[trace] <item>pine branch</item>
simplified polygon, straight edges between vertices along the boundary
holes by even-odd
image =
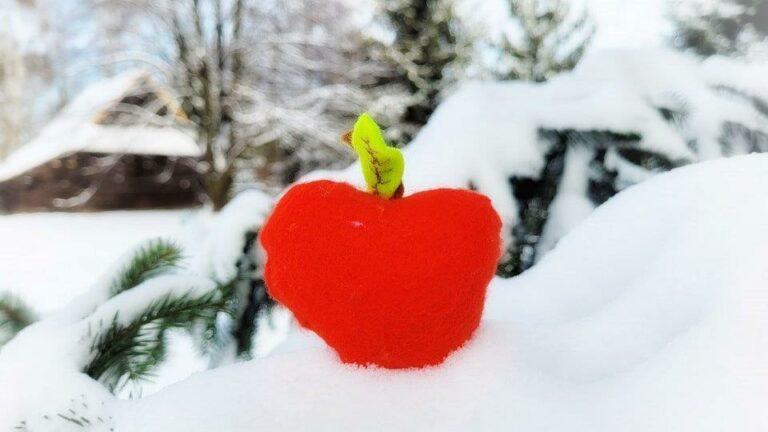
[[[250,354],[250,341],[256,329],[256,315],[273,304],[268,300],[260,297],[252,279],[257,266],[251,253],[255,243],[255,233],[249,232],[242,259],[237,263],[238,273],[232,280],[218,284],[202,294],[191,285],[188,293],[183,285],[171,292],[158,294],[128,320],[123,314],[125,309],[114,304],[114,313],[102,313],[103,319],[97,322],[95,334],[90,334],[92,357],[83,369],[86,374],[99,381],[114,392],[131,383],[150,379],[158,366],[165,360],[167,349],[166,336],[171,329],[198,330],[193,332],[206,354],[220,354],[230,343],[235,343],[239,355],[246,357]],[[116,278],[112,286],[113,297],[121,293],[141,299],[144,294],[138,292],[142,287],[132,289],[141,283],[149,281],[171,268],[176,267],[182,255],[178,247],[168,241],[156,240],[140,248]],[[119,298],[111,300],[122,302]]]
[[[11,294],[8,293],[0,295],[0,346],[11,339],[20,331],[37,320],[35,313],[17,297]]]
[[[258,318],[264,314],[269,314],[276,302],[268,296],[264,282],[261,278],[257,277],[259,265],[255,258],[254,251],[259,231],[253,232],[248,231],[245,235],[246,239],[243,249],[243,254],[236,264],[238,272],[230,281],[218,284],[216,290],[220,292],[224,306],[219,316],[212,316],[210,320],[206,321],[199,338],[200,349],[203,354],[208,356],[215,362],[229,344],[234,344],[237,356],[242,359],[251,359],[253,337],[258,331]]]
[[[235,330],[230,327],[235,324],[233,323],[242,302],[237,290],[240,279],[239,275],[229,281],[224,283],[218,282],[215,290],[217,291],[222,300],[222,306],[219,312],[226,318],[226,323],[219,319],[219,314],[213,314],[201,320],[202,324],[199,330],[193,333],[198,349],[202,355],[209,357],[214,363],[232,340],[230,332]]]
[[[155,300],[137,317],[126,324],[121,323],[117,314],[107,328],[99,333],[94,339],[90,350],[96,354],[84,369],[85,373],[101,382],[113,391],[118,390],[128,383],[148,379],[156,367],[164,360],[166,353],[166,344],[165,337],[169,329],[188,328],[200,320],[211,320],[225,306],[220,291],[215,290],[200,296],[169,294]]]
[[[97,335],[89,335],[92,339],[91,350],[93,357],[84,368],[84,372],[114,391],[129,383],[149,378],[156,367],[166,358],[166,335],[169,329],[191,327],[195,322],[215,316],[223,307],[221,292],[214,290],[195,295],[194,286],[190,286],[190,291],[182,293],[167,293],[154,299],[131,321],[120,320],[117,311],[108,326],[99,320]],[[158,239],[149,242],[139,248],[113,281],[110,290],[113,298],[178,266],[182,258],[182,250],[171,241]]]
[[[121,271],[119,275],[113,282],[110,291],[113,296],[130,289],[140,284],[151,277],[155,276],[177,267],[182,258],[182,253],[179,247],[169,240],[161,239],[155,239],[140,247],[134,254],[132,258]]]

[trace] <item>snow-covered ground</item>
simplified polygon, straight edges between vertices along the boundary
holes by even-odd
[[[189,224],[197,219],[197,212],[192,210],[177,210],[173,211],[137,211],[90,213],[43,213],[0,216],[0,292],[11,292],[18,295],[37,311],[43,313],[54,311],[88,289],[105,270],[111,267],[116,260],[145,240],[157,237],[175,237]]]
[[[266,358],[202,373],[141,400],[121,401],[71,367],[82,353],[76,348],[82,323],[52,322],[30,328],[7,345],[0,357],[0,388],[13,390],[0,392],[0,429],[10,429],[23,421],[27,430],[82,430],[56,414],[73,411],[92,422],[91,430],[235,431],[266,430],[370,430],[679,431],[762,431],[768,422],[768,331],[768,200],[763,199],[768,178],[768,155],[753,155],[713,161],[678,169],[626,190],[593,213],[534,268],[515,279],[493,282],[484,320],[475,338],[443,365],[425,370],[389,371],[342,365],[331,351],[310,335],[299,334],[285,350]]]

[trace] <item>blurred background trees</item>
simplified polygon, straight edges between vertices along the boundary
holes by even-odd
[[[123,11],[119,15],[134,20],[113,22],[105,18],[102,22],[112,24],[107,33],[119,36],[109,39],[115,56],[125,55],[125,62],[142,62],[129,55],[129,47],[154,46],[146,54],[176,92],[191,123],[204,154],[202,167],[207,193],[215,209],[221,208],[229,199],[237,182],[251,182],[257,179],[271,186],[280,187],[292,181],[300,174],[319,166],[337,166],[350,160],[338,142],[338,134],[370,98],[365,87],[375,73],[355,51],[362,39],[344,18],[352,15],[341,2],[302,1],[272,2],[192,0],[158,2],[97,0],[94,4],[104,16]]]
[[[408,142],[428,120],[447,90],[462,78],[462,71],[470,62],[473,42],[456,11],[455,0],[394,0],[379,2],[379,21],[385,36],[371,41],[371,58],[382,62],[389,67],[389,74],[378,81],[376,85],[396,85],[404,93],[404,109],[398,120],[385,123],[389,138],[402,145]]]
[[[541,82],[575,67],[591,44],[597,26],[585,6],[564,0],[499,0],[510,20],[502,32],[468,23],[468,0],[372,0],[364,5],[345,0],[66,0],[7,0],[14,11],[0,18],[0,159],[30,140],[45,123],[88,85],[133,68],[145,69],[179,101],[188,122],[182,126],[193,134],[203,153],[199,167],[206,194],[213,208],[221,208],[235,192],[255,183],[274,192],[316,168],[336,168],[349,164],[353,155],[337,139],[359,112],[369,111],[380,121],[392,143],[404,146],[414,137],[446,95],[471,78],[487,78]],[[704,55],[720,53],[746,56],[765,48],[768,20],[768,0],[676,0],[669,3],[675,30],[671,44]]]
[[[542,82],[557,74],[573,69],[582,57],[590,43],[595,31],[595,27],[586,10],[577,15],[573,15],[569,3],[564,0],[509,0],[509,7],[514,27],[505,33],[499,46],[501,57],[500,63],[503,69],[499,74],[499,79]]]
[[[673,3],[672,17],[675,28],[671,43],[678,48],[691,51],[700,55],[707,56],[718,54],[725,55],[752,56],[765,56],[768,51],[768,0],[723,0],[719,1],[686,0]]]
[[[20,21],[6,27],[10,34],[0,37],[1,158],[30,139],[36,130],[89,84],[133,68],[147,69],[159,83],[171,89],[189,121],[183,126],[193,134],[203,153],[199,166],[208,200],[215,209],[221,208],[237,190],[255,183],[275,192],[312,169],[342,167],[351,161],[353,155],[339,143],[339,135],[361,111],[370,111],[384,127],[392,144],[406,145],[424,125],[443,97],[468,78],[484,75],[476,60],[481,34],[468,27],[459,11],[458,0],[401,0],[372,2],[371,16],[349,1],[337,0],[254,1],[250,0],[70,0],[62,3],[50,0],[16,0],[14,6]],[[523,38],[521,43],[507,41],[501,49],[508,67],[505,78],[540,80],[574,66],[590,41],[591,30],[586,13],[574,18],[564,2],[547,0],[515,0],[510,6]],[[28,34],[19,42],[18,34],[23,30]]]
[[[17,45],[13,39],[0,36],[0,94],[0,158],[4,157],[22,144],[25,122],[24,92],[25,78],[25,66]]]

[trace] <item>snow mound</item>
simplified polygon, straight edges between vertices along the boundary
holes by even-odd
[[[0,399],[8,410],[0,414],[0,428],[26,420],[31,430],[80,430],[59,420],[44,428],[44,407],[31,412],[21,406],[40,406],[40,402],[14,405],[16,393],[27,399],[45,391],[44,402],[63,408],[81,396],[90,401],[88,418],[102,417],[118,430],[249,431],[256,427],[271,431],[314,430],[409,430],[638,431],[661,430],[690,431],[761,431],[768,422],[768,329],[768,200],[763,199],[768,178],[768,155],[752,155],[713,161],[678,169],[626,190],[590,215],[531,270],[512,280],[495,279],[488,300],[485,319],[474,339],[439,367],[412,371],[391,371],[344,366],[331,351],[309,337],[278,355],[202,373],[138,401],[118,401],[96,389],[85,376],[51,367],[63,376],[59,387],[47,389],[45,380],[20,381],[9,360],[38,355],[16,352],[44,333],[46,321],[21,333],[0,355]],[[66,332],[56,326],[54,348],[65,350]]]
[[[168,412],[187,412],[184,428],[238,430],[245,418],[270,430],[299,430],[311,424],[315,430],[672,430],[761,430],[768,419],[762,406],[768,395],[768,267],[768,202],[760,198],[768,178],[768,157],[755,155],[707,163],[674,171],[629,190],[602,207],[535,267],[517,279],[496,281],[489,299],[486,322],[474,341],[440,368],[402,373],[342,366],[326,348],[300,350],[252,363],[201,375],[131,407],[126,413],[134,429],[171,429],[179,423]]]

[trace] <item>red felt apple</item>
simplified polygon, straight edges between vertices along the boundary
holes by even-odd
[[[318,181],[293,186],[278,203],[261,232],[260,239],[267,255],[265,277],[270,295],[290,310],[302,326],[315,332],[335,349],[344,362],[393,368],[412,368],[438,364],[468,340],[479,325],[488,284],[493,276],[501,252],[500,219],[485,196],[468,190],[438,189],[392,199],[359,190],[348,184],[329,181]]]

